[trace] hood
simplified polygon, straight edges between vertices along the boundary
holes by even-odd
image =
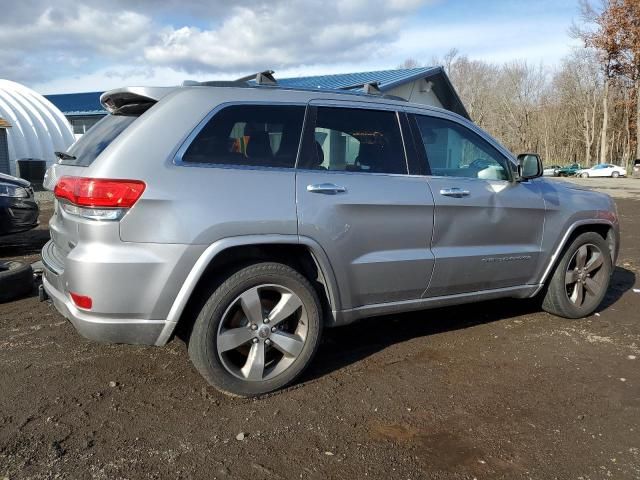
[[[594,191],[592,187],[585,186],[574,183],[569,181],[563,180],[552,180],[542,179],[547,183],[557,188],[562,189],[582,191],[586,191],[595,193],[599,194],[600,192]]]
[[[15,185],[22,187],[28,187],[32,184],[26,180],[9,175],[1,173],[0,174],[0,182],[5,183],[7,183]]]

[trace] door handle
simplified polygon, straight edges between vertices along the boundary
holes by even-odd
[[[322,183],[320,184],[311,184],[307,186],[307,191],[313,193],[329,194],[332,195],[340,193],[346,193],[347,191],[346,187],[336,185],[332,183]]]
[[[451,188],[441,189],[440,192],[441,195],[450,197],[459,198],[465,197],[470,195],[470,192],[457,187],[453,187]]]

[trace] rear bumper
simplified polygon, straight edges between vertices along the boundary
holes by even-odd
[[[169,310],[192,264],[190,249],[174,245],[150,245],[120,244],[111,248],[100,244],[79,244],[66,256],[61,254],[51,240],[42,249],[43,275],[43,287],[58,311],[71,322],[82,336],[100,342],[163,345],[169,340],[167,335],[161,335],[168,322]],[[91,310],[79,309],[71,300],[69,291],[92,297],[93,305]]]
[[[103,343],[121,343],[155,345],[166,323],[164,320],[117,319],[92,315],[75,307],[69,298],[59,286],[60,277],[50,270],[44,260],[43,286],[58,311],[71,322],[77,331],[86,338]]]

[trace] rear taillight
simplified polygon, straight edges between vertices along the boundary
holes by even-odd
[[[88,310],[92,309],[92,299],[88,296],[78,294],[74,292],[70,292],[70,296],[73,302],[77,307]]]
[[[134,205],[145,190],[145,183],[137,180],[103,179],[65,176],[60,178],[54,189],[55,197],[63,202],[62,207],[68,213],[96,220],[116,220],[122,217],[123,213]]]

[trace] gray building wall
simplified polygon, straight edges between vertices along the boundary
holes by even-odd
[[[403,98],[411,102],[421,104],[443,108],[442,104],[431,88],[430,83],[423,79],[419,79],[413,82],[405,84],[385,92],[387,94],[398,96]]]

